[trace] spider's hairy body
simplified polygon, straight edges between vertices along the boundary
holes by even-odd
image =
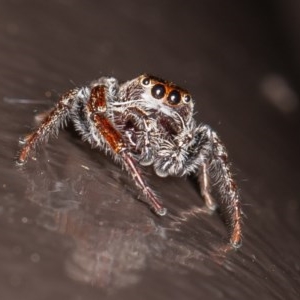
[[[110,77],[102,77],[87,86],[80,88],[76,88],[64,94],[51,112],[46,116],[37,130],[27,136],[25,143],[19,155],[18,164],[24,164],[32,152],[41,141],[48,140],[49,136],[58,134],[58,129],[69,121],[73,122],[75,128],[85,141],[109,154],[127,170],[154,210],[159,215],[164,215],[166,211],[155,193],[147,184],[140,166],[152,166],[156,174],[161,177],[172,176],[198,175],[201,190],[207,209],[213,211],[217,206],[216,202],[211,195],[210,181],[215,185],[221,199],[228,206],[230,223],[230,243],[235,249],[241,245],[241,211],[238,191],[231,172],[226,150],[215,131],[208,126],[203,124],[198,125],[193,117],[194,111],[194,104],[188,91],[172,83],[150,75],[142,75],[134,79],[120,84],[117,79]]]

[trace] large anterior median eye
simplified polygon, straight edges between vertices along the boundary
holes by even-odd
[[[164,85],[160,84],[157,84],[153,86],[151,92],[153,97],[157,99],[160,99],[164,97],[166,92]]]
[[[169,94],[167,99],[169,104],[174,105],[179,104],[181,100],[181,96],[179,92],[176,90],[172,90]]]

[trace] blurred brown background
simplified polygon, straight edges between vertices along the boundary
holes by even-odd
[[[296,1],[117,1],[90,1],[68,0],[44,1],[0,0],[0,120],[1,124],[0,165],[0,295],[1,299],[199,299],[300,299],[299,191],[300,165],[299,161],[300,115],[299,111],[300,79],[300,4]],[[30,131],[36,114],[50,108],[60,94],[76,85],[83,85],[102,75],[111,75],[125,81],[145,72],[151,73],[175,82],[189,90],[196,102],[196,120],[209,124],[218,131],[227,147],[241,191],[245,216],[243,248],[236,252],[223,253],[222,249],[226,243],[226,230],[218,215],[203,216],[196,209],[203,203],[193,182],[179,178],[159,179],[146,170],[151,184],[160,194],[169,212],[165,218],[155,217],[144,204],[136,200],[139,196],[129,177],[107,157],[82,142],[71,128],[60,133],[59,138],[51,141],[25,169],[16,168],[14,158],[18,150],[18,139]]]

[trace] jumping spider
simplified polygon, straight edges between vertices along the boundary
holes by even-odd
[[[111,155],[119,163],[126,169],[153,209],[160,216],[166,215],[166,211],[155,193],[147,184],[140,166],[152,166],[156,174],[161,177],[190,175],[194,173],[198,176],[201,192],[208,211],[214,211],[218,205],[211,195],[210,180],[215,187],[219,194],[221,199],[228,209],[230,224],[230,243],[235,249],[241,245],[241,207],[238,191],[231,172],[226,149],[215,132],[207,125],[202,124],[197,125],[193,117],[194,104],[188,91],[172,83],[150,75],[142,75],[134,79],[123,83],[112,77],[102,77],[94,81],[88,86],[73,89],[62,95],[54,108],[43,120],[39,127],[32,133],[25,138],[25,143],[18,156],[18,164],[25,164],[28,158],[39,143],[47,141],[50,136],[57,136],[59,129],[69,121],[73,122],[75,128],[85,141]]]

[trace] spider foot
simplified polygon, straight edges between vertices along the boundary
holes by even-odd
[[[236,249],[240,248],[242,245],[242,234],[240,222],[236,222],[235,226],[233,226],[233,232],[231,234],[230,239],[230,243],[233,248]]]
[[[28,146],[24,146],[19,153],[18,156],[15,161],[17,166],[21,166],[20,167],[26,164],[27,163],[30,151],[30,148]]]
[[[155,213],[160,216],[165,216],[167,213],[167,209],[163,207],[159,208],[157,208],[155,209]]]
[[[242,246],[242,241],[240,239],[237,241],[235,241],[231,239],[230,242],[231,245],[233,249],[237,250],[238,249]]]
[[[203,206],[198,208],[198,210],[201,214],[202,213],[209,215],[212,215],[215,211],[217,209],[217,205],[207,206],[208,205],[203,205]]]

